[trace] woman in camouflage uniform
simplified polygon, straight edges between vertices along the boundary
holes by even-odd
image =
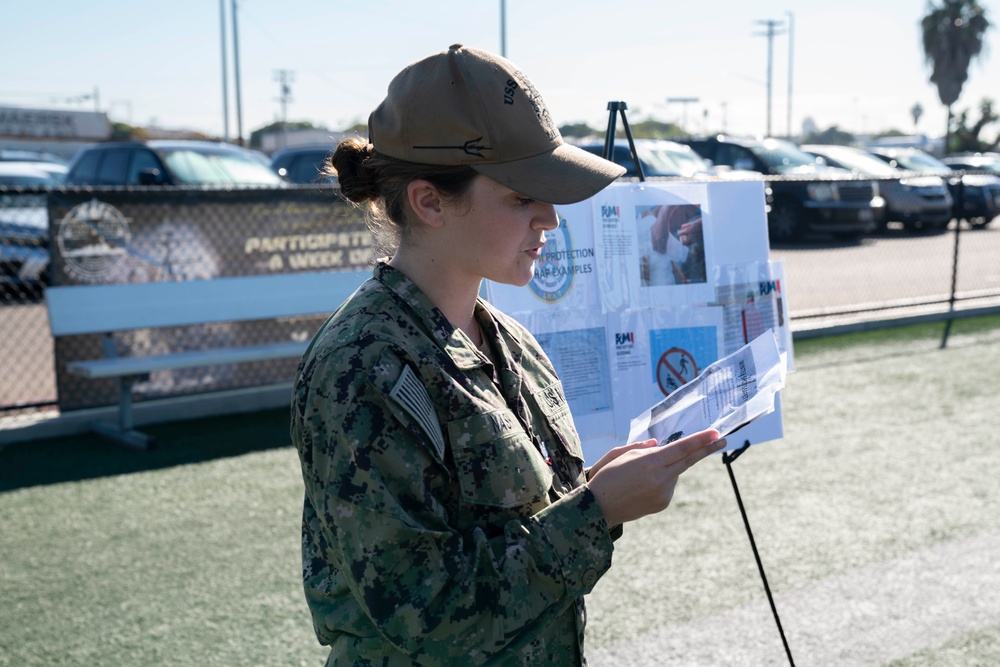
[[[510,62],[485,52],[457,45],[405,68],[390,84],[388,95],[368,120],[371,145],[358,139],[342,141],[331,159],[345,198],[366,205],[377,233],[395,232],[392,258],[377,261],[373,276],[333,314],[317,334],[300,365],[293,396],[291,434],[300,456],[305,487],[303,522],[303,572],[306,597],[319,641],[332,647],[327,665],[583,665],[584,597],[610,565],[614,541],[623,523],[667,507],[679,473],[724,444],[713,430],[658,448],[653,440],[617,448],[587,470],[561,385],[548,359],[528,331],[478,297],[481,279],[520,285],[530,282],[548,231],[558,226],[554,206],[592,197],[623,172],[618,166],[563,143],[536,89]]]

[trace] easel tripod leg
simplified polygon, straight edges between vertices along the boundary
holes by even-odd
[[[786,638],[781,623],[759,554],[731,465],[733,461],[749,448],[751,443],[747,440],[740,449],[734,450],[731,454],[723,453],[722,458],[723,462],[726,466],[751,546],[752,550],[775,621],[790,665],[794,667],[794,661]]]

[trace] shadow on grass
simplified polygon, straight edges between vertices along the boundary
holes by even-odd
[[[149,451],[128,450],[91,433],[13,444],[0,448],[0,492],[29,487],[146,471],[240,455],[252,452],[290,446],[288,434],[288,408],[144,426],[142,430],[155,438],[155,446]]]

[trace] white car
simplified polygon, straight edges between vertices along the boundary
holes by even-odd
[[[31,162],[0,161],[0,285],[38,286],[44,282],[44,275],[49,263],[48,240],[48,216],[44,188],[60,187],[61,182],[48,171]]]

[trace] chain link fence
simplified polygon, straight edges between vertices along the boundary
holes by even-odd
[[[366,266],[372,258],[371,238],[359,214],[328,191],[312,187],[239,191],[166,188],[0,189],[0,351],[0,419],[36,412],[113,403],[114,386],[89,381],[78,385],[58,372],[62,360],[98,354],[96,340],[54,341],[50,335],[44,298],[46,285],[80,282],[137,282],[198,279],[277,272],[355,269]],[[954,219],[947,228],[919,230],[891,223],[886,230],[853,240],[821,236],[772,245],[771,258],[784,261],[793,331],[817,326],[833,318],[889,318],[918,309],[945,312],[950,308],[1000,304],[1000,221],[965,223]],[[309,336],[322,320],[259,322],[245,326],[216,325],[171,332],[136,332],[126,344],[145,349],[194,349],[208,341],[250,344],[267,339]],[[253,386],[291,377],[295,364],[269,362],[253,367],[214,372],[210,389]],[[172,386],[152,387],[150,397],[195,391],[208,387],[204,374],[174,375]],[[120,248],[128,246],[129,261],[114,263]],[[101,208],[110,202],[114,215]]]

